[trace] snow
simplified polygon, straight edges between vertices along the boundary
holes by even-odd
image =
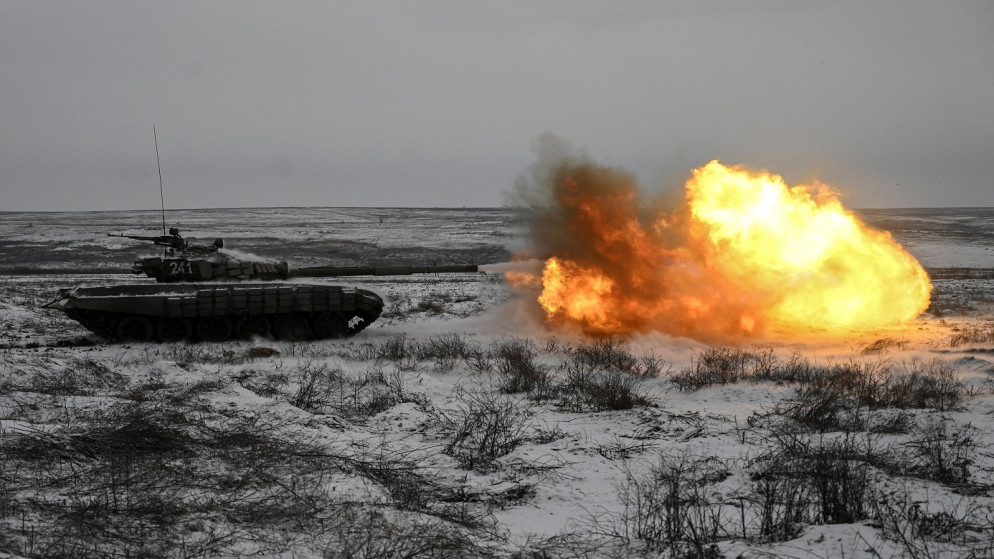
[[[590,542],[589,557],[666,557],[636,541],[602,540],[624,514],[623,487],[668,460],[714,458],[727,470],[727,477],[705,488],[722,507],[728,535],[713,543],[725,557],[907,557],[909,549],[875,517],[841,524],[808,524],[786,541],[764,542],[751,526],[745,536],[735,533],[736,499],[747,491],[758,464],[775,444],[764,427],[773,409],[796,396],[798,384],[743,380],[684,392],[669,377],[690,367],[708,346],[698,341],[648,332],[625,339],[624,351],[662,363],[662,371],[639,385],[649,404],[616,411],[572,411],[554,401],[538,402],[499,391],[500,375],[465,357],[383,357],[390,343],[427,344],[451,335],[481,352],[518,339],[534,345],[536,362],[560,378],[574,348],[594,343],[570,331],[550,328],[535,311],[534,303],[513,294],[499,272],[518,267],[503,261],[523,244],[521,223],[509,209],[476,210],[295,208],[289,209],[182,210],[169,213],[186,238],[226,237],[232,250],[276,259],[285,247],[299,265],[358,256],[366,263],[444,263],[448,257],[479,258],[488,274],[333,279],[325,283],[362,286],[382,294],[388,306],[384,316],[354,339],[313,342],[250,341],[215,345],[105,344],[62,315],[40,309],[62,286],[115,284],[121,277],[96,275],[0,275],[0,442],[10,449],[24,433],[61,433],[75,414],[112,405],[128,391],[172,394],[183,415],[216,427],[245,421],[280,438],[308,440],[329,455],[413,465],[412,487],[430,480],[449,496],[460,495],[468,512],[490,517],[487,529],[469,529],[481,553],[510,557],[560,538]],[[951,429],[969,427],[975,452],[969,457],[969,486],[928,479],[873,465],[874,490],[918,501],[926,513],[957,519],[955,538],[925,537],[930,557],[991,556],[994,551],[994,340],[951,345],[952,335],[972,328],[981,331],[994,325],[994,280],[970,277],[937,283],[936,306],[910,330],[854,332],[832,340],[755,340],[744,350],[771,350],[784,359],[795,353],[815,364],[884,363],[902,372],[917,362],[941,359],[967,390],[962,405],[949,410],[905,409],[916,423],[945,422]],[[105,268],[126,267],[139,245],[104,236],[103,232],[155,230],[156,212],[81,212],[53,214],[3,214],[0,226],[0,268],[30,262],[46,268],[98,257]],[[994,210],[873,210],[862,217],[894,226],[893,234],[928,268],[994,268],[994,222]],[[451,449],[456,431],[475,405],[489,398],[519,410],[522,440],[484,467],[467,468]],[[398,502],[394,487],[381,478],[344,470],[324,478],[321,488],[336,502],[374,506],[407,519],[453,504],[434,500],[424,508]],[[340,379],[333,404],[293,405],[307,372],[320,371],[319,379]],[[380,408],[350,398],[379,383],[405,398]],[[871,435],[882,455],[908,451],[909,433]],[[33,556],[17,535],[0,538],[0,557]],[[223,557],[254,549],[276,556],[260,539],[224,547]],[[282,550],[284,556],[321,557],[321,552],[302,544]],[[548,557],[566,556],[584,546],[575,543],[549,547]],[[0,533],[23,523],[0,506]],[[247,351],[260,345],[280,351],[272,357],[250,358]],[[281,535],[289,542],[307,540],[288,526]],[[0,499],[23,499],[0,487]],[[841,433],[810,434],[825,441]]]

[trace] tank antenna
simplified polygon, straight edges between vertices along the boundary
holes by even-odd
[[[154,123],[153,125],[153,136],[155,144],[155,149],[157,161],[157,167],[159,179],[160,193],[160,198],[162,217],[162,226],[163,236],[166,236],[166,227],[164,203],[163,187],[159,154],[157,144],[157,138]]]

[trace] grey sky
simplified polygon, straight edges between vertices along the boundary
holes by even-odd
[[[903,1],[471,2],[260,2],[0,1],[0,211],[156,208],[159,202],[152,126],[157,127],[167,207],[284,206],[494,206],[534,159],[529,144],[542,132],[551,131],[586,149],[595,160],[634,171],[648,187],[679,187],[692,169],[712,159],[780,172],[791,184],[818,178],[842,191],[853,207],[994,206],[994,1]]]

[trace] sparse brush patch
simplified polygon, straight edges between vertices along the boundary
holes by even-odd
[[[574,348],[567,348],[563,351],[572,357],[572,360],[591,369],[599,369],[618,372],[647,377],[654,377],[659,375],[665,367],[665,363],[651,354],[647,356],[637,357],[628,350],[628,341],[611,338],[606,338],[595,342],[582,344]]]
[[[428,406],[430,402],[424,396],[408,391],[405,386],[404,374],[400,371],[386,373],[381,369],[375,368],[365,372],[357,378],[346,378],[346,391],[339,411],[347,415],[363,417],[377,414],[401,403],[414,403],[424,408]]]
[[[937,358],[927,361],[915,358],[907,366],[907,374],[892,379],[887,388],[886,402],[890,407],[905,408],[927,408],[939,411],[947,411],[955,409],[960,405],[966,393],[966,386],[955,377],[954,369],[948,362]]]
[[[350,506],[338,511],[337,519],[331,532],[332,540],[322,553],[323,559],[372,559],[391,558],[458,559],[481,556],[482,552],[471,539],[456,527],[438,520],[417,515],[391,513],[378,508]]]
[[[864,344],[860,352],[865,355],[883,352],[891,348],[904,349],[908,343],[906,340],[902,340],[891,338],[883,338]]]
[[[165,344],[158,350],[164,359],[175,362],[180,365],[205,364],[232,364],[240,362],[244,359],[244,355],[233,351],[220,344],[194,344],[179,343],[175,344]]]
[[[182,416],[169,408],[159,405],[125,403],[92,413],[73,417],[72,426],[61,429],[22,433],[15,437],[2,436],[4,461],[11,465],[9,481],[23,487],[35,487],[32,495],[18,494],[12,508],[38,512],[31,525],[19,524],[9,516],[0,519],[0,532],[5,534],[4,548],[31,556],[67,553],[73,556],[108,556],[121,555],[158,556],[177,544],[172,527],[194,507],[186,497],[187,480],[185,463],[195,453],[198,446]]]
[[[425,360],[441,358],[454,359],[465,359],[475,355],[479,351],[476,345],[468,340],[466,334],[449,333],[431,336],[417,343],[415,349],[418,359]]]
[[[449,333],[436,335],[415,343],[412,350],[416,359],[423,361],[434,361],[434,370],[441,372],[452,371],[458,359],[470,359],[480,353],[477,345],[469,341],[464,334]]]
[[[607,522],[596,518],[591,522],[594,533],[629,546],[639,546],[651,551],[666,550],[675,557],[719,557],[715,544],[730,534],[725,526],[733,525],[733,507],[727,507],[713,486],[731,475],[728,465],[714,457],[695,457],[662,453],[644,472],[636,472],[630,467],[625,470],[625,478],[618,488],[624,511],[616,515],[610,515]]]
[[[853,360],[830,366],[811,378],[802,389],[816,395],[823,395],[830,397],[849,398],[854,405],[874,408],[885,407],[886,388],[891,376],[891,371],[888,363],[884,361],[859,361]]]
[[[628,438],[622,439],[621,437],[615,436],[610,442],[598,445],[595,449],[597,453],[609,460],[614,460],[629,459],[634,456],[641,454],[658,445],[658,441],[640,440],[633,440]]]
[[[290,382],[290,377],[285,373],[280,370],[272,372],[264,370],[247,369],[238,373],[235,379],[241,386],[260,396],[270,398],[279,396],[285,392]]]
[[[868,413],[866,419],[866,430],[871,433],[876,434],[906,434],[911,432],[915,427],[915,414],[904,410],[883,409]]]
[[[113,391],[121,389],[127,385],[127,380],[125,376],[112,370],[106,364],[89,359],[77,359],[72,360],[69,364],[55,371],[37,374],[31,379],[30,386],[25,388],[38,393],[63,396],[76,395],[91,395],[103,391]]]
[[[772,409],[772,414],[782,416],[792,421],[801,430],[812,430],[820,432],[842,431],[851,432],[864,430],[866,426],[865,419],[865,410],[858,405],[848,393],[830,390],[824,390],[806,387],[797,389],[792,397],[778,403]]]
[[[330,369],[326,363],[316,363],[312,361],[307,361],[287,374],[291,390],[288,395],[288,402],[297,407],[309,411],[319,413],[326,413],[340,395],[343,384],[343,372],[340,368]]]
[[[812,490],[804,477],[784,472],[780,464],[772,463],[761,463],[752,474],[748,490],[747,503],[755,518],[756,540],[763,542],[775,542],[791,540],[798,536],[806,525],[812,521],[813,515],[810,505],[812,501]]]
[[[763,538],[788,537],[796,530],[797,519],[809,518],[814,522],[827,524],[850,523],[866,519],[868,499],[873,488],[870,463],[883,462],[875,450],[873,439],[864,435],[848,433],[837,437],[813,436],[776,430],[771,433],[773,446],[758,462],[759,468],[754,476],[753,490],[757,493],[754,502],[759,503],[758,518],[774,520],[767,526],[760,525],[760,533]],[[806,511],[797,510],[795,504],[806,493],[811,496],[806,501],[812,510]],[[805,487],[799,487],[793,480],[802,480]],[[769,491],[780,491],[782,496],[770,495]],[[773,478],[787,478],[778,482]]]
[[[787,417],[805,428],[823,432],[836,431],[854,431],[872,429],[876,432],[900,432],[907,428],[907,418],[892,417],[897,423],[888,424],[869,419],[869,412],[886,408],[950,410],[958,406],[966,394],[966,387],[955,378],[952,367],[946,362],[938,359],[925,361],[915,359],[908,364],[904,373],[897,372],[891,364],[881,361],[853,361],[822,368],[797,389],[792,397],[774,407],[772,413]]]
[[[643,389],[643,385],[648,377],[640,367],[639,361],[633,357],[628,359],[618,354],[616,346],[605,345],[587,352],[578,350],[572,353],[569,359],[560,365],[561,380],[557,389],[559,405],[573,412],[592,411],[623,410],[651,404]],[[622,365],[622,369],[603,368],[612,365]]]
[[[563,379],[558,389],[559,405],[572,412],[623,410],[652,404],[642,388],[646,377],[620,372],[591,369],[581,363],[567,362],[562,365]]]
[[[258,373],[250,370],[238,377],[238,383],[261,396],[281,399],[301,409],[317,414],[335,414],[346,417],[359,418],[374,415],[401,403],[410,402],[423,406],[428,404],[426,398],[406,389],[403,372],[385,373],[381,368],[375,367],[357,375],[347,374],[340,366],[332,367],[323,362],[304,361],[298,367],[279,373]]]
[[[455,297],[446,293],[432,293],[420,299],[410,310],[414,312],[424,312],[433,315],[441,315],[451,311],[450,305],[457,302],[463,302],[473,300],[473,297]]]
[[[559,375],[553,375],[547,365],[537,362],[539,351],[531,340],[512,338],[496,342],[485,351],[478,353],[470,362],[470,369],[482,373],[497,372],[499,391],[510,394],[522,393],[535,402],[554,400],[560,405],[572,411],[598,411],[627,409],[650,404],[641,388],[647,378],[659,375],[664,365],[662,361],[652,356],[638,358],[628,351],[626,342],[608,339],[574,347],[563,345],[554,338],[548,340],[546,350],[563,354],[566,359],[559,364]]]
[[[168,399],[171,404],[180,405],[188,404],[192,406],[197,399],[212,392],[218,391],[224,387],[226,383],[220,379],[204,379],[184,386],[176,387],[168,391]]]
[[[990,557],[994,547],[994,536],[989,528],[992,511],[990,505],[980,506],[972,500],[950,507],[939,501],[935,505],[929,500],[914,500],[904,491],[888,492],[878,491],[873,500],[873,517],[879,524],[884,537],[899,544],[904,557],[925,559],[950,556],[942,544],[951,543],[960,546],[959,557]]]
[[[409,343],[405,335],[390,336],[375,348],[374,354],[376,358],[389,361],[400,361],[411,356],[412,344]]]
[[[473,529],[485,526],[489,521],[488,512],[482,504],[486,499],[480,496],[467,494],[463,487],[445,483],[438,479],[437,472],[426,471],[404,455],[381,451],[354,458],[348,461],[348,470],[381,486],[390,497],[390,504],[397,509],[425,514],[459,526]]]
[[[978,444],[975,439],[976,429],[969,424],[958,427],[950,426],[947,421],[933,419],[927,421],[911,433],[908,440],[903,444],[904,452],[899,455],[897,462],[900,470],[912,475],[950,485],[967,488],[971,479],[970,468],[976,460]]]
[[[527,439],[531,426],[531,414],[518,400],[494,392],[484,391],[464,394],[462,399],[463,405],[450,414],[441,416],[444,431],[448,431],[448,440],[443,452],[453,457],[466,469],[487,469],[496,459],[508,454]]]
[[[533,343],[524,339],[512,338],[496,342],[486,353],[487,364],[477,362],[475,368],[495,371],[499,376],[498,386],[501,391],[507,393],[527,393],[530,399],[541,402],[551,397],[554,390],[553,381],[547,369],[536,362],[537,351]]]
[[[816,366],[809,360],[795,351],[785,358],[778,355],[773,348],[761,348],[752,353],[753,359],[749,376],[751,381],[758,382],[773,382],[777,384],[800,383],[810,383],[814,376],[821,373],[822,369]]]
[[[682,390],[696,390],[710,386],[736,383],[748,374],[748,367],[753,359],[752,353],[742,349],[730,347],[710,347],[692,357],[691,366],[671,375],[670,379]]]
[[[387,361],[395,363],[400,370],[411,371],[418,369],[417,346],[417,342],[413,340],[409,340],[405,335],[397,335],[388,338],[373,349],[373,355],[375,360],[380,361]]]
[[[949,347],[957,347],[971,344],[994,343],[994,323],[990,322],[980,325],[972,325],[958,326],[953,328],[953,332],[950,337],[948,343]]]
[[[600,369],[637,374],[641,374],[640,361],[627,350],[627,341],[611,338],[607,338],[590,343],[585,343],[575,348],[572,352],[572,357],[575,362],[591,369]]]

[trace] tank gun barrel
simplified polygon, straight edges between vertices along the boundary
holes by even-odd
[[[480,271],[477,265],[418,265],[408,266],[376,266],[346,267],[324,266],[298,268],[289,270],[289,277],[334,277],[357,276],[382,276],[443,273],[471,273]]]
[[[147,241],[152,241],[155,245],[167,247],[176,250],[184,251],[186,247],[186,243],[177,233],[168,235],[156,236],[144,236],[108,233],[106,236],[126,238],[134,240]]]

